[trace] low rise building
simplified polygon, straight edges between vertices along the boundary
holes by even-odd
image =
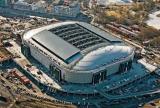
[[[24,1],[18,1],[13,4],[13,8],[19,10],[31,11],[36,12],[45,13],[46,11],[46,6],[45,1],[41,1],[34,3],[35,2],[31,3],[31,4]]]
[[[78,1],[68,1],[60,0],[58,3],[53,6],[52,10],[51,10],[54,15],[60,16],[75,17],[80,13],[80,3],[79,5]]]
[[[46,8],[47,6],[45,1],[40,1],[36,3],[33,3],[32,6],[32,11],[43,13],[47,12],[46,11]]]
[[[110,5],[127,5],[133,2],[132,0],[90,0],[89,5],[90,8],[96,4],[97,5],[106,7]]]
[[[13,4],[13,8],[18,10],[22,10],[31,11],[32,9],[32,5],[26,2],[22,1],[18,1],[14,3]]]

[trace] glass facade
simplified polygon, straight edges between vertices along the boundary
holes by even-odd
[[[93,74],[92,83],[92,84],[96,84],[101,82],[105,80],[106,80],[107,74],[107,70],[102,70],[104,71],[101,71],[97,73]],[[132,60],[129,61],[121,64],[120,63],[119,70],[118,72],[121,73],[128,71],[132,68]]]
[[[23,53],[26,57],[30,57],[30,48],[29,47],[25,45],[21,45],[21,49],[22,55]]]
[[[129,61],[121,64],[120,63],[119,69],[119,73],[122,73],[127,71],[131,69],[132,65],[132,60]]]
[[[50,75],[56,79],[56,80],[61,81],[61,70],[54,66],[55,65],[50,65],[49,67],[50,71]]]
[[[93,74],[92,84],[93,82],[93,84],[100,83],[100,82],[105,80],[106,79],[107,71],[108,70],[104,70],[102,71],[101,71],[98,73]]]
[[[6,2],[5,4],[6,0],[0,0],[0,6],[6,6]]]

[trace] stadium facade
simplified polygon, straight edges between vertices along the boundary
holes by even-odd
[[[54,24],[42,27],[28,31],[24,34],[22,41],[22,52],[26,57],[32,56],[50,70],[49,73],[55,79],[59,81],[64,81],[72,83],[87,83],[94,84],[99,83],[105,80],[108,76],[119,72],[120,73],[125,72],[131,69],[134,56],[134,48],[127,45],[121,40],[112,36],[112,35],[104,31],[89,24],[82,22],[74,22],[61,22]]]

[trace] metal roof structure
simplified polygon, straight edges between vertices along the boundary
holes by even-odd
[[[57,56],[64,61],[68,59],[72,56],[73,56],[81,51],[77,48],[68,43],[59,37],[49,31],[45,30],[43,31],[42,31],[33,36],[32,39],[41,46],[46,49],[51,53]]]
[[[94,26],[93,25],[82,22],[77,23],[79,24],[90,31],[94,32],[94,33],[103,38],[107,40],[112,43],[119,42],[117,43],[122,42],[122,40],[113,36],[111,36],[113,35],[109,33],[104,31],[105,30],[101,30],[101,29]]]
[[[75,70],[89,70],[96,69],[103,66],[108,65],[124,60],[130,55],[134,54],[134,50],[130,46],[118,45],[110,45],[108,46],[102,47],[96,50],[92,51],[82,58],[74,67]]]
[[[63,26],[56,27],[49,30],[50,31],[54,34],[71,44],[81,50],[83,50],[87,48],[98,44],[105,43],[109,43],[109,41],[104,39],[99,35],[98,35],[95,33],[91,31],[86,28],[85,28],[79,24],[75,23],[76,24],[61,25]]]

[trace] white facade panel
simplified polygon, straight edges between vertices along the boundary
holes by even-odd
[[[46,67],[49,69],[49,65],[52,63],[50,59],[49,61],[49,58],[48,58],[38,51],[38,49],[33,47],[34,46],[30,46],[31,56],[32,56]]]
[[[92,73],[85,73],[71,72],[66,72],[65,75],[65,81],[75,83],[91,83],[92,81],[92,75],[93,77]]]
[[[119,63],[116,64],[107,68],[107,76],[115,73],[119,71]]]

